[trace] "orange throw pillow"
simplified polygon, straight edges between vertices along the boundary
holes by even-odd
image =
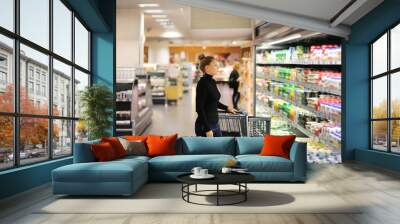
[[[145,142],[148,136],[136,136],[130,135],[132,136],[124,136],[125,139],[131,141],[143,141]]]
[[[126,155],[126,150],[125,150],[117,137],[103,137],[101,140],[101,142],[109,142],[112,147],[114,151],[117,158],[125,157]]]
[[[146,141],[148,149],[148,156],[152,157],[166,155],[175,155],[176,153],[176,146],[177,134],[169,136],[160,136],[150,135],[148,136]]]
[[[104,143],[94,144],[91,145],[91,149],[96,159],[96,160],[100,162],[113,160],[117,158],[117,157],[113,148],[111,144],[107,142],[102,142]]]
[[[290,151],[291,147],[295,140],[296,136],[294,135],[281,136],[265,135],[264,138],[264,143],[260,155],[265,156],[278,156],[283,157],[287,159],[290,159]]]

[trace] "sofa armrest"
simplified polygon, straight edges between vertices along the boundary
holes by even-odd
[[[294,168],[293,173],[293,177],[295,181],[304,181],[306,180],[307,166],[307,143],[299,142],[294,142],[291,148],[290,155],[290,159],[293,163]]]
[[[73,163],[78,163],[95,162],[96,160],[91,150],[91,145],[100,143],[100,140],[93,140],[95,141],[91,141],[79,143],[75,143],[74,146],[73,159]]]

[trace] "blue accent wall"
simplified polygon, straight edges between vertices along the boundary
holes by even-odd
[[[393,170],[400,170],[400,157],[395,155],[370,150],[370,138],[369,107],[370,103],[369,88],[369,77],[370,73],[369,68],[369,44],[391,26],[400,21],[400,0],[386,0],[354,24],[352,25],[350,39],[344,43],[344,70],[345,74],[343,86],[345,90],[344,99],[344,117],[343,148],[342,155],[344,160],[355,160]]]
[[[116,10],[116,0],[66,0],[79,15],[92,32],[92,36],[91,40],[92,46],[92,50],[91,54],[92,60],[91,69],[93,74],[92,79],[92,83],[102,83],[106,85],[114,92],[115,74],[115,32]],[[26,166],[0,172],[0,199],[22,192],[47,183],[51,180],[51,171],[56,168],[62,166],[67,165],[72,163],[72,157],[49,161],[41,163]],[[110,127],[110,133],[114,128]]]
[[[92,43],[92,50],[91,54],[92,60],[92,84],[103,84],[110,88],[114,95],[115,100],[115,90],[114,86],[116,78],[116,10],[116,0],[99,0],[98,3],[99,10],[104,17],[107,24],[110,29],[106,32],[92,32],[91,45]],[[109,130],[110,135],[113,135],[115,132],[115,122],[111,122],[114,124]],[[115,109],[113,112],[114,116],[109,119],[115,120]]]
[[[72,156],[67,158],[57,160],[42,162],[44,163],[35,164],[1,172],[0,175],[1,190],[0,191],[0,199],[22,192],[38,186],[42,185],[51,181],[51,171],[56,168],[62,166],[67,165],[72,163]]]

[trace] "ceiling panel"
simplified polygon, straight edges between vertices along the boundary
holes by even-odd
[[[228,1],[233,2],[260,7],[282,11],[304,16],[326,20],[330,19],[338,12],[350,2],[350,0],[267,0],[269,1],[263,0],[225,0]]]

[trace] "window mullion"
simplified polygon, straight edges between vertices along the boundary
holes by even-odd
[[[48,80],[49,86],[48,84],[49,109],[48,111],[50,118],[48,121],[48,140],[49,144],[48,145],[49,159],[53,159],[53,121],[52,117],[53,115],[53,59],[52,55],[49,55],[49,63]],[[50,52],[53,52],[53,0],[49,0],[49,48]]]
[[[72,36],[71,40],[72,44],[71,42],[72,49],[71,47],[71,53],[73,65],[71,68],[72,69],[71,74],[71,88],[72,94],[71,99],[72,97],[71,114],[72,112],[71,117],[75,118],[75,19],[74,21],[75,16],[75,12],[73,10],[72,13],[71,20],[72,26],[72,30],[71,34]],[[71,145],[72,155],[74,154],[75,136],[75,130],[76,122],[74,119],[72,122]]]
[[[14,112],[18,115],[20,111],[20,107],[19,103],[20,99],[20,46],[19,39],[15,37],[14,42],[14,69],[13,67],[14,75]],[[14,127],[13,131],[14,131],[13,135],[14,143],[14,166],[20,166],[20,155],[19,151],[20,147],[20,118],[14,115]],[[20,18],[19,12],[20,6],[20,0],[14,0],[14,27],[15,31],[19,36]]]
[[[387,95],[388,100],[387,107],[388,112],[387,114],[388,118],[391,118],[392,117],[391,106],[391,73],[389,72],[387,75],[387,90],[388,88]],[[391,45],[390,41],[391,39],[391,35],[390,28],[387,33],[387,49],[387,71],[390,71],[390,64],[391,58],[390,59]],[[387,123],[387,132],[388,148],[388,152],[391,152],[391,142],[392,144],[391,137],[391,125],[392,121],[389,119]]]

